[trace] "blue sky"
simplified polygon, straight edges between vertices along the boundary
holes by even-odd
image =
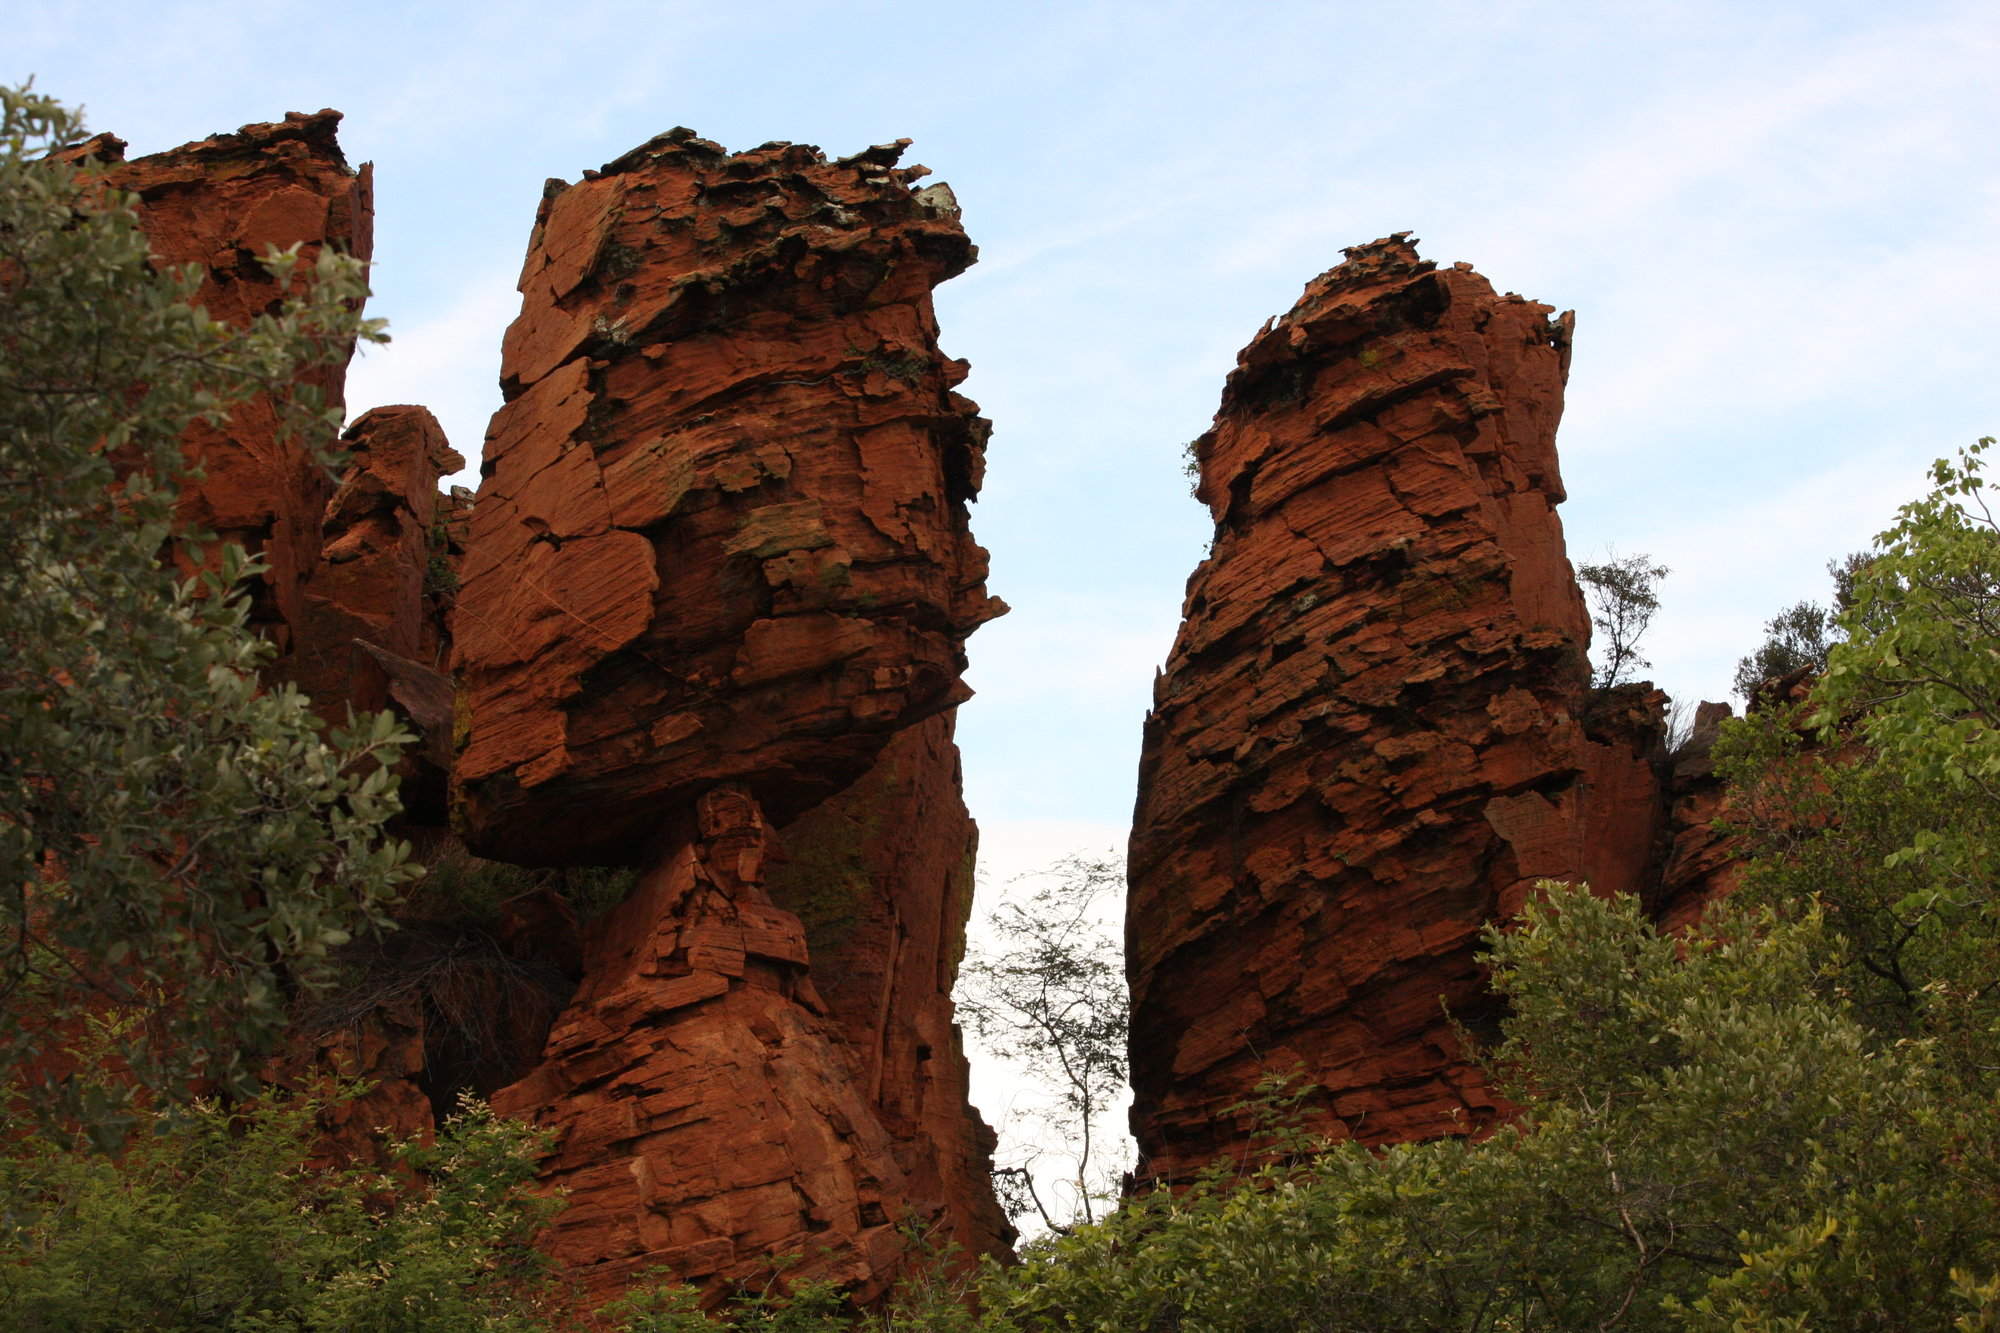
[[[1016,608],[970,643],[976,698],[960,714],[967,786],[995,881],[1069,849],[1118,845],[1130,813],[1142,715],[1209,526],[1181,477],[1181,445],[1206,427],[1237,349],[1350,244],[1409,229],[1432,260],[1470,260],[1497,285],[1579,313],[1563,449],[1571,555],[1648,552],[1673,569],[1646,651],[1671,692],[1719,699],[1768,615],[1800,598],[1825,596],[1824,561],[1863,545],[1920,486],[1927,461],[2000,426],[2000,7],[1983,3],[1223,4],[654,3],[344,5],[317,12],[195,3],[82,3],[12,15],[2,78],[28,75],[146,153],[288,111],[339,107],[348,156],[377,163],[376,301],[398,341],[356,365],[350,403],[425,402],[470,456],[496,403],[497,349],[542,180],[594,167],[677,123],[738,149],[781,138],[844,153],[899,137],[957,193],[982,262],[937,295],[946,351],[973,363],[968,389],[996,425],[975,531],[993,553],[992,589]]]

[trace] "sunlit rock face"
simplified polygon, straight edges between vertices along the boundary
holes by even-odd
[[[196,265],[201,281],[195,300],[213,316],[242,326],[302,289],[313,261],[327,246],[366,261],[373,250],[372,169],[349,167],[335,139],[341,113],[324,109],[312,115],[289,114],[281,122],[249,125],[159,154],[123,161],[123,141],[103,134],[65,156],[95,159],[107,168],[106,184],[136,195],[140,224],[159,266]],[[310,442],[285,436],[268,399],[258,397],[239,407],[224,426],[197,424],[186,436],[187,454],[203,471],[183,486],[178,518],[264,557],[268,569],[252,590],[252,622],[285,653],[292,649],[303,615],[304,586],[319,558],[321,519],[336,482],[311,459]],[[285,283],[272,278],[259,261],[269,247],[295,246],[307,262]],[[345,363],[308,370],[298,377],[340,406]]]
[[[1253,1114],[1238,1108],[1265,1073],[1302,1072],[1318,1130],[1377,1143],[1475,1131],[1506,1113],[1453,1034],[1454,1019],[1479,1030],[1495,1016],[1475,955],[1482,925],[1515,913],[1537,878],[1587,878],[1602,891],[1644,887],[1657,835],[1658,696],[1641,690],[1588,704],[1588,618],[1563,546],[1555,437],[1569,358],[1571,317],[1495,289],[1466,264],[1438,270],[1401,235],[1354,248],[1240,353],[1212,429],[1196,442],[1200,492],[1217,522],[1212,552],[1190,579],[1182,626],[1147,719],[1131,853],[1127,959],[1133,999],[1133,1123],[1146,1176],[1176,1179],[1251,1150]]]
[[[986,1177],[992,1138],[966,1104],[966,1070],[949,1004],[969,908],[975,831],[962,803],[952,726],[968,633],[1005,607],[985,592],[986,555],[968,533],[988,426],[955,390],[967,368],[940,353],[930,291],[973,261],[950,191],[897,164],[901,143],[831,162],[813,148],[775,143],[737,155],[679,129],[544,197],[521,278],[522,310],[502,348],[503,409],[494,418],[457,572],[454,819],[475,852],[519,864],[625,864],[641,872],[633,895],[585,934],[581,982],[535,1069],[493,1100],[559,1132],[544,1178],[572,1195],[549,1246],[597,1294],[660,1264],[715,1291],[762,1278],[775,1254],[802,1253],[801,1275],[833,1278],[865,1301],[881,1293],[903,1259],[897,1227],[912,1215],[975,1253],[998,1249],[1007,1233]]]
[[[480,852],[526,862],[622,857],[656,831],[660,816],[720,782],[741,784],[777,820],[787,820],[852,783],[896,733],[961,702],[964,636],[1003,608],[984,591],[986,555],[969,536],[966,507],[979,486],[987,425],[954,389],[967,369],[939,353],[930,290],[974,259],[946,188],[912,188],[923,168],[897,168],[898,144],[830,163],[811,147],[775,144],[737,155],[677,130],[544,197],[522,278],[523,310],[505,337],[501,376],[508,401],[492,422],[464,563],[456,626],[463,737],[455,774],[465,831]]]
[[[1011,1234],[990,1193],[991,1134],[967,1104],[967,1069],[950,1001],[970,906],[977,831],[964,806],[953,730],[967,634],[1006,608],[984,591],[986,557],[968,531],[989,426],[955,390],[967,368],[940,353],[930,291],[974,261],[950,191],[899,165],[900,142],[837,161],[792,144],[732,155],[683,129],[543,197],[501,361],[506,403],[490,429],[479,495],[437,492],[460,461],[424,408],[378,407],[350,424],[341,471],[319,469],[260,401],[188,443],[206,470],[181,515],[266,556],[255,622],[280,647],[271,678],[303,686],[330,723],[354,709],[392,708],[418,738],[402,761],[403,821],[423,860],[509,884],[510,866],[635,870],[636,887],[598,920],[580,921],[558,878],[468,917],[443,886],[420,885],[399,929],[352,959],[358,980],[308,1004],[272,1078],[302,1086],[331,1068],[371,1079],[372,1090],[322,1117],[326,1152],[369,1155],[378,1129],[423,1134],[462,1088],[557,1131],[542,1177],[572,1200],[545,1240],[595,1299],[662,1268],[721,1293],[765,1281],[780,1255],[865,1302],[881,1296],[908,1255],[900,1227],[914,1220],[970,1256],[1002,1250]],[[252,260],[266,243],[369,254],[368,173],[347,168],[325,111],[125,163],[108,135],[81,147],[138,196],[141,220],[161,262],[198,262],[210,312],[242,322],[286,295]],[[336,369],[312,380],[338,403]]]

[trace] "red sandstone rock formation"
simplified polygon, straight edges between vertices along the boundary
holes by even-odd
[[[465,466],[428,410],[415,406],[375,407],[352,423],[342,437],[347,452],[343,474],[323,516],[323,547],[305,591],[309,641],[295,649],[294,675],[311,696],[354,697],[354,659],[345,646],[354,639],[441,671],[448,663],[437,656],[441,638],[428,613],[426,579],[444,540],[433,532],[440,520],[439,479]]]
[[[1249,1141],[1248,1116],[1229,1112],[1265,1073],[1301,1068],[1319,1088],[1320,1129],[1377,1143],[1476,1130],[1505,1110],[1462,1054],[1446,1013],[1477,1027],[1493,1013],[1475,957],[1481,925],[1514,913],[1537,878],[1589,878],[1601,891],[1642,888],[1656,837],[1656,702],[1637,697],[1586,720],[1588,623],[1553,507],[1564,497],[1554,448],[1572,321],[1492,287],[1465,264],[1437,271],[1401,235],[1353,249],[1241,353],[1211,431],[1199,440],[1200,490],[1218,524],[1212,553],[1190,580],[1184,621],[1147,722],[1130,862],[1127,965],[1133,993],[1133,1122],[1148,1175],[1178,1179]]]
[[[964,508],[978,488],[986,425],[953,389],[967,369],[939,355],[929,291],[974,258],[947,193],[909,188],[923,168],[896,169],[899,144],[829,163],[810,147],[776,144],[736,156],[678,130],[545,197],[522,278],[523,308],[502,349],[506,405],[493,421],[463,569],[456,657],[469,728],[454,775],[475,847],[519,862],[621,857],[656,830],[661,809],[686,804],[720,781],[746,783],[772,818],[783,821],[845,787],[868,768],[892,734],[961,702],[964,636],[1002,608],[984,592],[985,554],[968,536]]]
[[[812,973],[827,1010],[859,1062],[863,1088],[891,1139],[912,1198],[931,1211],[944,1203],[956,1238],[972,1253],[994,1252],[1012,1233],[991,1196],[992,1133],[976,1115],[968,1114],[968,1070],[950,1000],[972,906],[977,835],[962,800],[959,756],[953,740],[954,718],[947,713],[896,734],[872,768],[845,790],[783,827],[768,888],[774,903],[799,915],[816,964]]]
[[[447,675],[448,638],[436,603],[455,579],[441,522],[448,502],[438,494],[439,479],[464,467],[429,411],[415,406],[375,407],[352,423],[342,437],[348,452],[343,474],[324,511],[321,552],[305,584],[292,650],[278,671],[303,689],[329,724],[343,723],[348,711],[394,709],[420,738],[401,766],[405,810],[421,823],[442,826],[446,821],[444,791],[451,760],[452,685]]]
[[[372,168],[350,169],[335,140],[340,113],[324,109],[314,115],[288,114],[282,123],[252,125],[170,151],[123,162],[123,141],[102,134],[69,155],[106,163],[108,184],[137,194],[139,219],[156,259],[163,265],[197,264],[204,274],[196,299],[215,317],[242,325],[300,287],[312,261],[326,245],[365,260],[372,254]],[[285,652],[291,648],[304,612],[302,588],[318,559],[321,519],[334,486],[300,441],[281,439],[269,402],[257,398],[237,410],[223,429],[200,424],[188,433],[187,452],[206,472],[184,488],[179,515],[190,527],[202,527],[265,558],[268,568],[252,609],[253,622]],[[286,284],[274,280],[258,262],[267,247],[296,245],[308,264]],[[299,376],[338,406],[345,366],[315,368]]]
[[[851,1053],[827,1023],[810,978],[808,949],[798,917],[771,905],[762,885],[774,839],[757,802],[738,787],[721,786],[699,799],[693,823],[591,940],[583,986],[552,1032],[539,1068],[493,1099],[498,1110],[559,1125],[564,1139],[544,1179],[568,1192],[569,1204],[553,1225],[549,1250],[598,1293],[614,1292],[638,1275],[661,1267],[686,1280],[753,1277],[780,1253],[807,1256],[798,1272],[847,1284],[864,1300],[880,1294],[900,1255],[895,1223],[911,1201],[909,1186]]]
[[[1734,891],[1740,882],[1744,858],[1741,838],[1716,830],[1715,821],[1724,814],[1730,789],[1715,771],[1711,753],[1721,722],[1733,714],[1728,703],[1701,702],[1691,731],[1672,764],[1667,803],[1668,825],[1658,884],[1648,905],[1663,930],[1677,931],[1693,923],[1707,904]]]
[[[460,826],[479,853],[526,864],[633,863],[644,870],[633,898],[588,933],[582,988],[551,1034],[543,1065],[495,1102],[562,1132],[546,1177],[574,1192],[552,1246],[599,1293],[656,1264],[713,1286],[754,1279],[788,1249],[869,1300],[895,1271],[902,1214],[938,1221],[971,1251],[995,1249],[1005,1225],[993,1206],[948,998],[962,941],[974,831],[960,801],[950,710],[963,698],[964,637],[1004,607],[984,593],[985,555],[967,531],[987,426],[953,389],[967,371],[938,352],[930,290],[973,260],[947,190],[911,188],[923,168],[897,169],[900,143],[831,163],[810,147],[776,144],[733,156],[681,129],[545,196],[522,277],[523,307],[503,346],[503,389],[466,538],[454,624],[460,742],[453,778]]]

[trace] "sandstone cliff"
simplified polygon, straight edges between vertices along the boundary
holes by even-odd
[[[366,261],[373,250],[372,168],[350,169],[335,139],[341,113],[325,109],[313,115],[288,114],[282,122],[252,125],[162,153],[122,162],[124,143],[101,134],[69,156],[95,158],[108,167],[107,184],[137,194],[140,222],[157,261],[163,265],[197,264],[203,280],[195,298],[215,317],[243,325],[304,282],[310,262],[288,284],[275,281],[258,261],[268,246],[297,246],[307,262],[328,246]],[[305,442],[282,438],[268,400],[254,399],[237,410],[224,428],[198,424],[187,436],[188,453],[205,475],[183,488],[181,519],[263,556],[268,568],[253,594],[252,622],[284,652],[290,652],[304,615],[304,586],[319,558],[322,520],[334,483],[311,459]],[[325,367],[301,375],[337,407],[342,401],[343,367]]]
[[[838,160],[786,143],[734,154],[679,129],[544,195],[525,262],[477,497],[436,493],[457,458],[423,408],[380,408],[354,421],[344,475],[325,477],[256,404],[189,444],[208,469],[183,512],[269,560],[255,619],[330,722],[354,708],[395,708],[421,737],[404,768],[408,831],[434,868],[400,930],[304,1025],[290,1072],[336,1063],[379,1081],[330,1131],[347,1148],[378,1124],[419,1131],[466,1088],[559,1133],[544,1179],[572,1196],[548,1243],[597,1296],[661,1266],[718,1294],[787,1253],[869,1301],[903,1262],[896,1225],[912,1215],[976,1254],[1005,1246],[950,1000],[970,905],[976,830],[963,804],[953,728],[968,634],[1001,610],[968,527],[988,430],[940,347],[930,291],[974,260],[948,188],[919,188],[898,142]],[[1667,765],[1658,692],[1587,690],[1588,622],[1563,548],[1555,445],[1571,324],[1459,267],[1436,270],[1401,235],[1355,249],[1244,350],[1197,457],[1217,532],[1148,720],[1131,857],[1134,1119],[1149,1176],[1179,1178],[1251,1141],[1241,1103],[1262,1073],[1305,1069],[1322,1129],[1375,1143],[1478,1130],[1507,1112],[1465,1060],[1447,1014],[1479,1032],[1495,1017],[1474,957],[1481,924],[1511,914],[1543,876],[1639,892],[1665,922],[1680,923],[1731,882],[1733,851],[1705,827],[1722,794],[1696,745]],[[203,263],[210,310],[241,321],[282,294],[250,259],[265,242],[369,251],[368,172],[347,169],[325,111],[116,166],[162,259]],[[494,898],[469,915],[463,884]]]
[[[678,130],[543,198],[522,279],[523,307],[501,350],[506,403],[489,433],[480,495],[437,493],[460,460],[422,407],[379,407],[352,422],[337,479],[278,437],[261,403],[188,444],[207,469],[182,512],[270,561],[255,623],[281,647],[272,677],[301,684],[330,725],[353,709],[394,708],[420,737],[403,764],[406,833],[430,868],[393,935],[355,945],[347,984],[301,1011],[298,1045],[273,1073],[289,1083],[331,1066],[375,1080],[374,1091],[326,1120],[330,1149],[365,1153],[373,1128],[421,1133],[467,1088],[560,1132],[545,1178],[574,1199],[548,1242],[598,1296],[658,1266],[719,1290],[763,1278],[785,1252],[865,1301],[879,1295],[904,1259],[898,1225],[913,1217],[977,1254],[1010,1237],[987,1180],[991,1135],[971,1110],[950,997],[969,909],[976,830],[962,803],[953,725],[967,633],[1005,607],[983,590],[987,559],[967,528],[988,426],[954,389],[967,369],[939,353],[930,289],[974,260],[948,188],[918,189],[896,143],[830,163],[815,149],[778,144],[737,155]],[[116,166],[162,262],[200,261],[210,312],[242,321],[283,294],[251,260],[266,242],[369,252],[368,173],[347,170],[325,111]],[[116,164],[123,145],[102,135],[82,152]],[[449,803],[477,851],[446,829]],[[338,403],[340,372],[315,380]]]
[[[912,1212],[977,1252],[1003,1243],[948,999],[969,904],[973,828],[960,800],[951,725],[969,632],[1005,607],[984,592],[985,556],[967,530],[988,426],[953,389],[967,369],[939,353],[930,290],[974,259],[946,188],[913,189],[924,169],[897,167],[901,143],[830,162],[813,148],[776,143],[735,155],[679,129],[544,197],[521,280],[523,306],[502,347],[504,406],[494,419],[465,543],[455,620],[459,742],[452,780],[457,821],[475,852],[522,864],[630,864],[641,887],[586,936],[582,986],[553,1029],[542,1066],[494,1100],[562,1133],[547,1179],[573,1192],[552,1246],[597,1291],[655,1264],[718,1284],[751,1279],[787,1250],[868,1300],[898,1264],[897,1223]]]
[[[1463,1056],[1450,1018],[1479,1029],[1494,1017],[1474,956],[1482,924],[1514,913],[1537,878],[1587,878],[1601,890],[1643,889],[1659,838],[1658,696],[1628,691],[1587,708],[1587,621],[1554,508],[1563,497],[1554,444],[1569,356],[1571,317],[1493,288],[1465,264],[1439,271],[1401,235],[1353,249],[1240,354],[1212,429],[1196,442],[1201,497],[1217,521],[1212,553],[1190,579],[1183,623],[1146,725],[1131,853],[1127,967],[1133,995],[1133,1119],[1145,1175],[1180,1179],[1214,1159],[1246,1151],[1251,1117],[1233,1111],[1264,1073],[1300,1069],[1316,1087],[1316,1129],[1376,1143],[1479,1130],[1506,1110]]]
[[[620,858],[657,831],[658,810],[688,803],[720,780],[746,783],[775,819],[792,818],[863,774],[893,734],[961,701],[964,636],[1001,608],[984,590],[985,554],[968,536],[964,509],[979,485],[986,424],[953,389],[967,369],[938,353],[930,290],[974,258],[945,189],[912,190],[923,168],[895,168],[900,144],[830,163],[809,147],[776,144],[736,156],[678,130],[545,197],[522,278],[523,309],[504,342],[501,380],[509,401],[492,423],[463,567],[456,660],[468,728],[454,777],[475,847],[516,861]]]

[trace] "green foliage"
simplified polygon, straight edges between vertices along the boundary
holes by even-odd
[[[1867,553],[1852,553],[1843,561],[1827,563],[1827,571],[1835,583],[1834,605],[1830,608],[1811,601],[1800,601],[1767,621],[1765,640],[1755,652],[1740,659],[1732,683],[1737,694],[1747,700],[1753,699],[1762,683],[1806,669],[1816,673],[1824,669],[1831,646],[1845,636],[1837,617],[1853,605],[1853,583],[1858,571],[1871,559]]]
[[[1818,670],[1824,667],[1833,617],[1827,608],[1810,601],[1801,601],[1771,618],[1766,625],[1766,639],[1756,652],[1740,659],[1733,681],[1736,692],[1745,699],[1752,699],[1761,683],[1804,669]]]
[[[1934,784],[1915,782],[1890,758],[1860,747],[1814,745],[1803,729],[1808,709],[1772,703],[1725,730],[1716,750],[1718,767],[1733,783],[1730,825],[1753,855],[1745,870],[1743,892],[1749,900],[1775,904],[1816,898],[1842,948],[1823,963],[1821,984],[1830,996],[1847,1000],[1870,1026],[1899,1036],[1920,1036],[1926,1028],[1923,1013],[1949,979],[1993,975],[1991,927],[1980,868],[1948,857],[1908,854],[1914,846],[1933,847],[1947,829],[1989,847],[2000,846],[2000,811],[1983,809]]]
[[[1004,1051],[1059,1099],[1055,1122],[1076,1145],[1075,1170],[1069,1176],[1078,1212],[1088,1221],[1094,1214],[1093,1196],[1103,1188],[1091,1173],[1102,1120],[1124,1088],[1129,1003],[1117,946],[1098,917],[1097,900],[1123,890],[1123,865],[1118,859],[1071,856],[1038,873],[1040,885],[1024,899],[1004,900],[991,919],[990,938],[973,938],[960,976],[957,1009],[981,1039]],[[1031,1161],[995,1173],[1005,1208],[1017,1218],[1031,1209],[1053,1230],[1064,1226],[1044,1204]]]
[[[486,925],[497,923],[504,905],[510,900],[544,889],[566,899],[580,922],[594,921],[622,901],[636,883],[637,872],[629,867],[523,867],[476,857],[454,850],[421,871],[421,877],[408,889],[403,919]]]
[[[702,1312],[698,1291],[676,1280],[671,1272],[663,1269],[654,1284],[638,1287],[606,1305],[600,1313],[617,1333],[714,1333],[718,1330],[735,1330],[746,1333],[839,1333],[855,1323],[836,1287],[821,1281],[801,1282],[782,1292],[776,1277],[763,1290],[742,1295],[711,1316]]]
[[[434,521],[427,534],[426,549],[426,564],[423,582],[424,594],[433,598],[444,598],[456,592],[459,585],[456,567],[453,561],[449,529],[444,519],[440,518]]]
[[[234,1109],[198,1101],[171,1122],[140,1127],[116,1160],[74,1144],[29,1140],[0,1162],[0,1229],[6,1240],[0,1266],[0,1325],[16,1330],[335,1331],[342,1333],[531,1329],[545,1327],[536,1312],[545,1263],[526,1241],[553,1206],[528,1192],[544,1136],[467,1100],[431,1144],[390,1143],[385,1168],[323,1165],[313,1158],[315,1099],[277,1097]]]
[[[1838,628],[1846,639],[1829,650],[1825,672],[1804,709],[1769,709],[1733,730],[1717,755],[1742,792],[1740,822],[1760,854],[1751,887],[1769,901],[1815,894],[1844,941],[1850,964],[1833,978],[1886,1031],[1939,1038],[1975,1063],[2000,1015],[2000,921],[1992,891],[2000,850],[2000,675],[1993,647],[2000,639],[2000,532],[1983,501],[1983,441],[1933,467],[1931,493],[1905,507],[1865,559],[1850,559]]]
[[[295,689],[261,691],[256,674],[270,651],[249,632],[241,590],[259,571],[237,548],[210,553],[210,573],[183,583],[159,559],[169,539],[199,541],[175,520],[184,431],[194,422],[224,423],[232,406],[267,392],[289,431],[331,449],[338,420],[298,377],[302,367],[340,362],[356,337],[380,339],[375,322],[358,319],[363,266],[329,251],[318,258],[306,295],[238,330],[191,304],[195,271],[154,272],[128,196],[44,154],[80,138],[80,122],[56,103],[25,90],[0,90],[0,996],[18,1020],[0,1031],[0,1083],[14,1086],[13,1113],[88,1120],[110,1144],[132,1115],[124,1106],[134,1084],[171,1098],[198,1076],[239,1094],[251,1087],[255,1057],[283,1027],[288,991],[322,984],[331,950],[382,919],[406,871],[406,850],[378,832],[398,806],[389,766],[405,737],[387,716],[364,718],[327,740]],[[130,1075],[106,1082],[61,1054],[87,1014],[127,1014],[113,1062]],[[265,262],[284,273],[298,261],[274,252]]]
[[[1933,466],[1931,494],[1900,509],[1898,522],[1877,538],[1877,551],[1853,576],[1852,604],[1839,619],[1848,641],[1832,649],[1812,724],[1825,730],[1858,713],[1863,739],[1917,781],[1941,784],[1981,803],[2000,804],[2000,656],[1992,648],[2000,638],[2000,529],[1985,501],[1982,471],[1990,437]]]
[[[1524,1115],[1485,1143],[1432,1142],[1373,1153],[1342,1143],[1305,1162],[1288,1154],[1242,1185],[1218,1179],[1133,1201],[1102,1223],[1036,1243],[1017,1272],[991,1277],[983,1294],[989,1315],[1011,1329],[1389,1330],[1993,1328],[2000,1320],[2000,1150],[1991,1128],[2000,1093],[2000,936],[1992,892],[2000,840],[2000,740],[1995,737],[2000,537],[1979,493],[1981,445],[1934,469],[1935,484],[1848,574],[1823,681],[1804,709],[1766,708],[1727,732],[1717,753],[1737,787],[1738,829],[1756,855],[1743,890],[1685,936],[1661,939],[1630,900],[1603,901],[1550,884],[1514,929],[1487,934],[1494,986],[1511,1004],[1501,1044],[1486,1056]]]
[[[699,1292],[664,1269],[601,1308],[600,1315],[614,1333],[713,1333],[717,1330],[764,1333],[837,1333],[856,1329],[874,1333],[988,1333],[1002,1326],[983,1319],[971,1308],[971,1281],[954,1247],[938,1248],[923,1228],[914,1222],[904,1227],[905,1263],[897,1285],[881,1309],[858,1315],[836,1287],[823,1281],[788,1282],[783,1275],[801,1256],[782,1255],[762,1289],[744,1292],[704,1314]]]
[[[1600,659],[1593,672],[1592,686],[1606,691],[1626,682],[1637,671],[1651,666],[1639,653],[1638,646],[1660,605],[1656,586],[1671,572],[1666,566],[1651,564],[1651,556],[1637,555],[1620,558],[1612,554],[1602,562],[1578,566],[1577,576],[1590,611],[1591,623],[1599,636]]]
[[[1660,939],[1628,899],[1606,901],[1550,884],[1514,932],[1488,932],[1496,987],[1514,1003],[1495,1061],[1528,1109],[1522,1124],[1478,1145],[1453,1139],[1374,1153],[1336,1144],[1308,1163],[1272,1166],[1241,1186],[1216,1180],[1135,1200],[1104,1222],[1031,1245],[1019,1272],[993,1277],[984,1293],[988,1311],[1022,1329],[1379,1330],[1749,1327],[1946,1327],[1962,1305],[1948,1273],[2000,1256],[2000,1232],[1982,1188],[1950,1188],[1953,1139],[1924,1050],[1883,1044],[1811,985],[1829,941],[1817,915],[1725,910],[1690,940]]]

